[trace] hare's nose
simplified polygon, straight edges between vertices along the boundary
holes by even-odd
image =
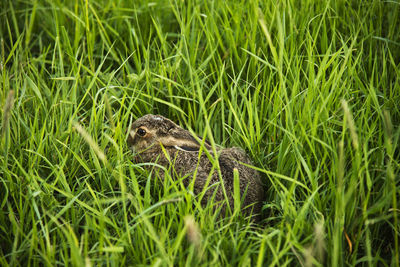
[[[129,133],[127,140],[127,142],[129,145],[133,145],[134,140],[135,132],[134,130],[130,130]]]
[[[133,154],[136,154],[136,150],[134,146],[132,144],[130,147],[130,151],[131,150]]]

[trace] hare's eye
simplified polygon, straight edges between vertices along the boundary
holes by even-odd
[[[137,130],[137,134],[142,137],[144,137],[146,134],[146,130],[142,129],[144,128],[140,128]]]

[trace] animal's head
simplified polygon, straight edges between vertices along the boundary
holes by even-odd
[[[189,131],[183,129],[172,121],[162,116],[158,115],[147,114],[147,115],[137,119],[131,126],[129,130],[128,144],[134,152],[139,153],[146,151],[151,152],[159,149],[160,145],[164,146],[166,148],[188,151],[197,151],[200,149],[200,145]],[[208,150],[211,147],[206,142],[205,146]]]

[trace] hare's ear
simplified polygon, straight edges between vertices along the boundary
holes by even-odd
[[[169,133],[169,132],[177,130],[179,128],[181,128],[179,126],[170,120],[165,120],[164,123],[165,123],[167,132]]]
[[[198,143],[190,138],[186,138],[188,137],[183,135],[177,136],[170,135],[168,136],[164,136],[159,138],[159,141],[166,147],[173,147],[179,150],[188,151],[198,151],[199,147]]]
[[[178,150],[182,151],[189,152],[199,151],[199,147],[195,146],[181,145],[182,146],[175,145],[174,147]]]
[[[167,132],[169,133],[174,130],[175,126],[171,124],[170,124],[168,125],[167,126]]]

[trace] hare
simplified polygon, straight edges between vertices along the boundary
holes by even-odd
[[[127,142],[129,146],[135,154],[134,159],[135,162],[153,162],[165,167],[171,167],[178,175],[192,177],[195,179],[194,184],[194,193],[197,195],[201,193],[206,186],[206,191],[201,201],[203,206],[215,195],[215,201],[221,201],[225,199],[224,192],[220,183],[220,178],[216,168],[212,168],[213,165],[204,151],[199,155],[201,145],[192,135],[190,132],[182,128],[172,121],[162,116],[158,115],[147,114],[134,122],[130,128]],[[255,214],[254,219],[258,221],[262,206],[263,196],[263,191],[261,181],[257,171],[244,165],[244,164],[251,165],[250,159],[242,149],[235,147],[229,148],[217,149],[218,159],[225,190],[231,209],[234,208],[233,194],[234,190],[234,169],[237,168],[239,175],[239,185],[241,197],[245,194],[243,204],[245,215]],[[204,143],[203,148],[208,150],[209,154],[213,155],[212,149],[209,143]],[[190,178],[185,178],[182,183],[187,187],[191,182]],[[222,214],[225,214],[225,205],[222,208]]]

